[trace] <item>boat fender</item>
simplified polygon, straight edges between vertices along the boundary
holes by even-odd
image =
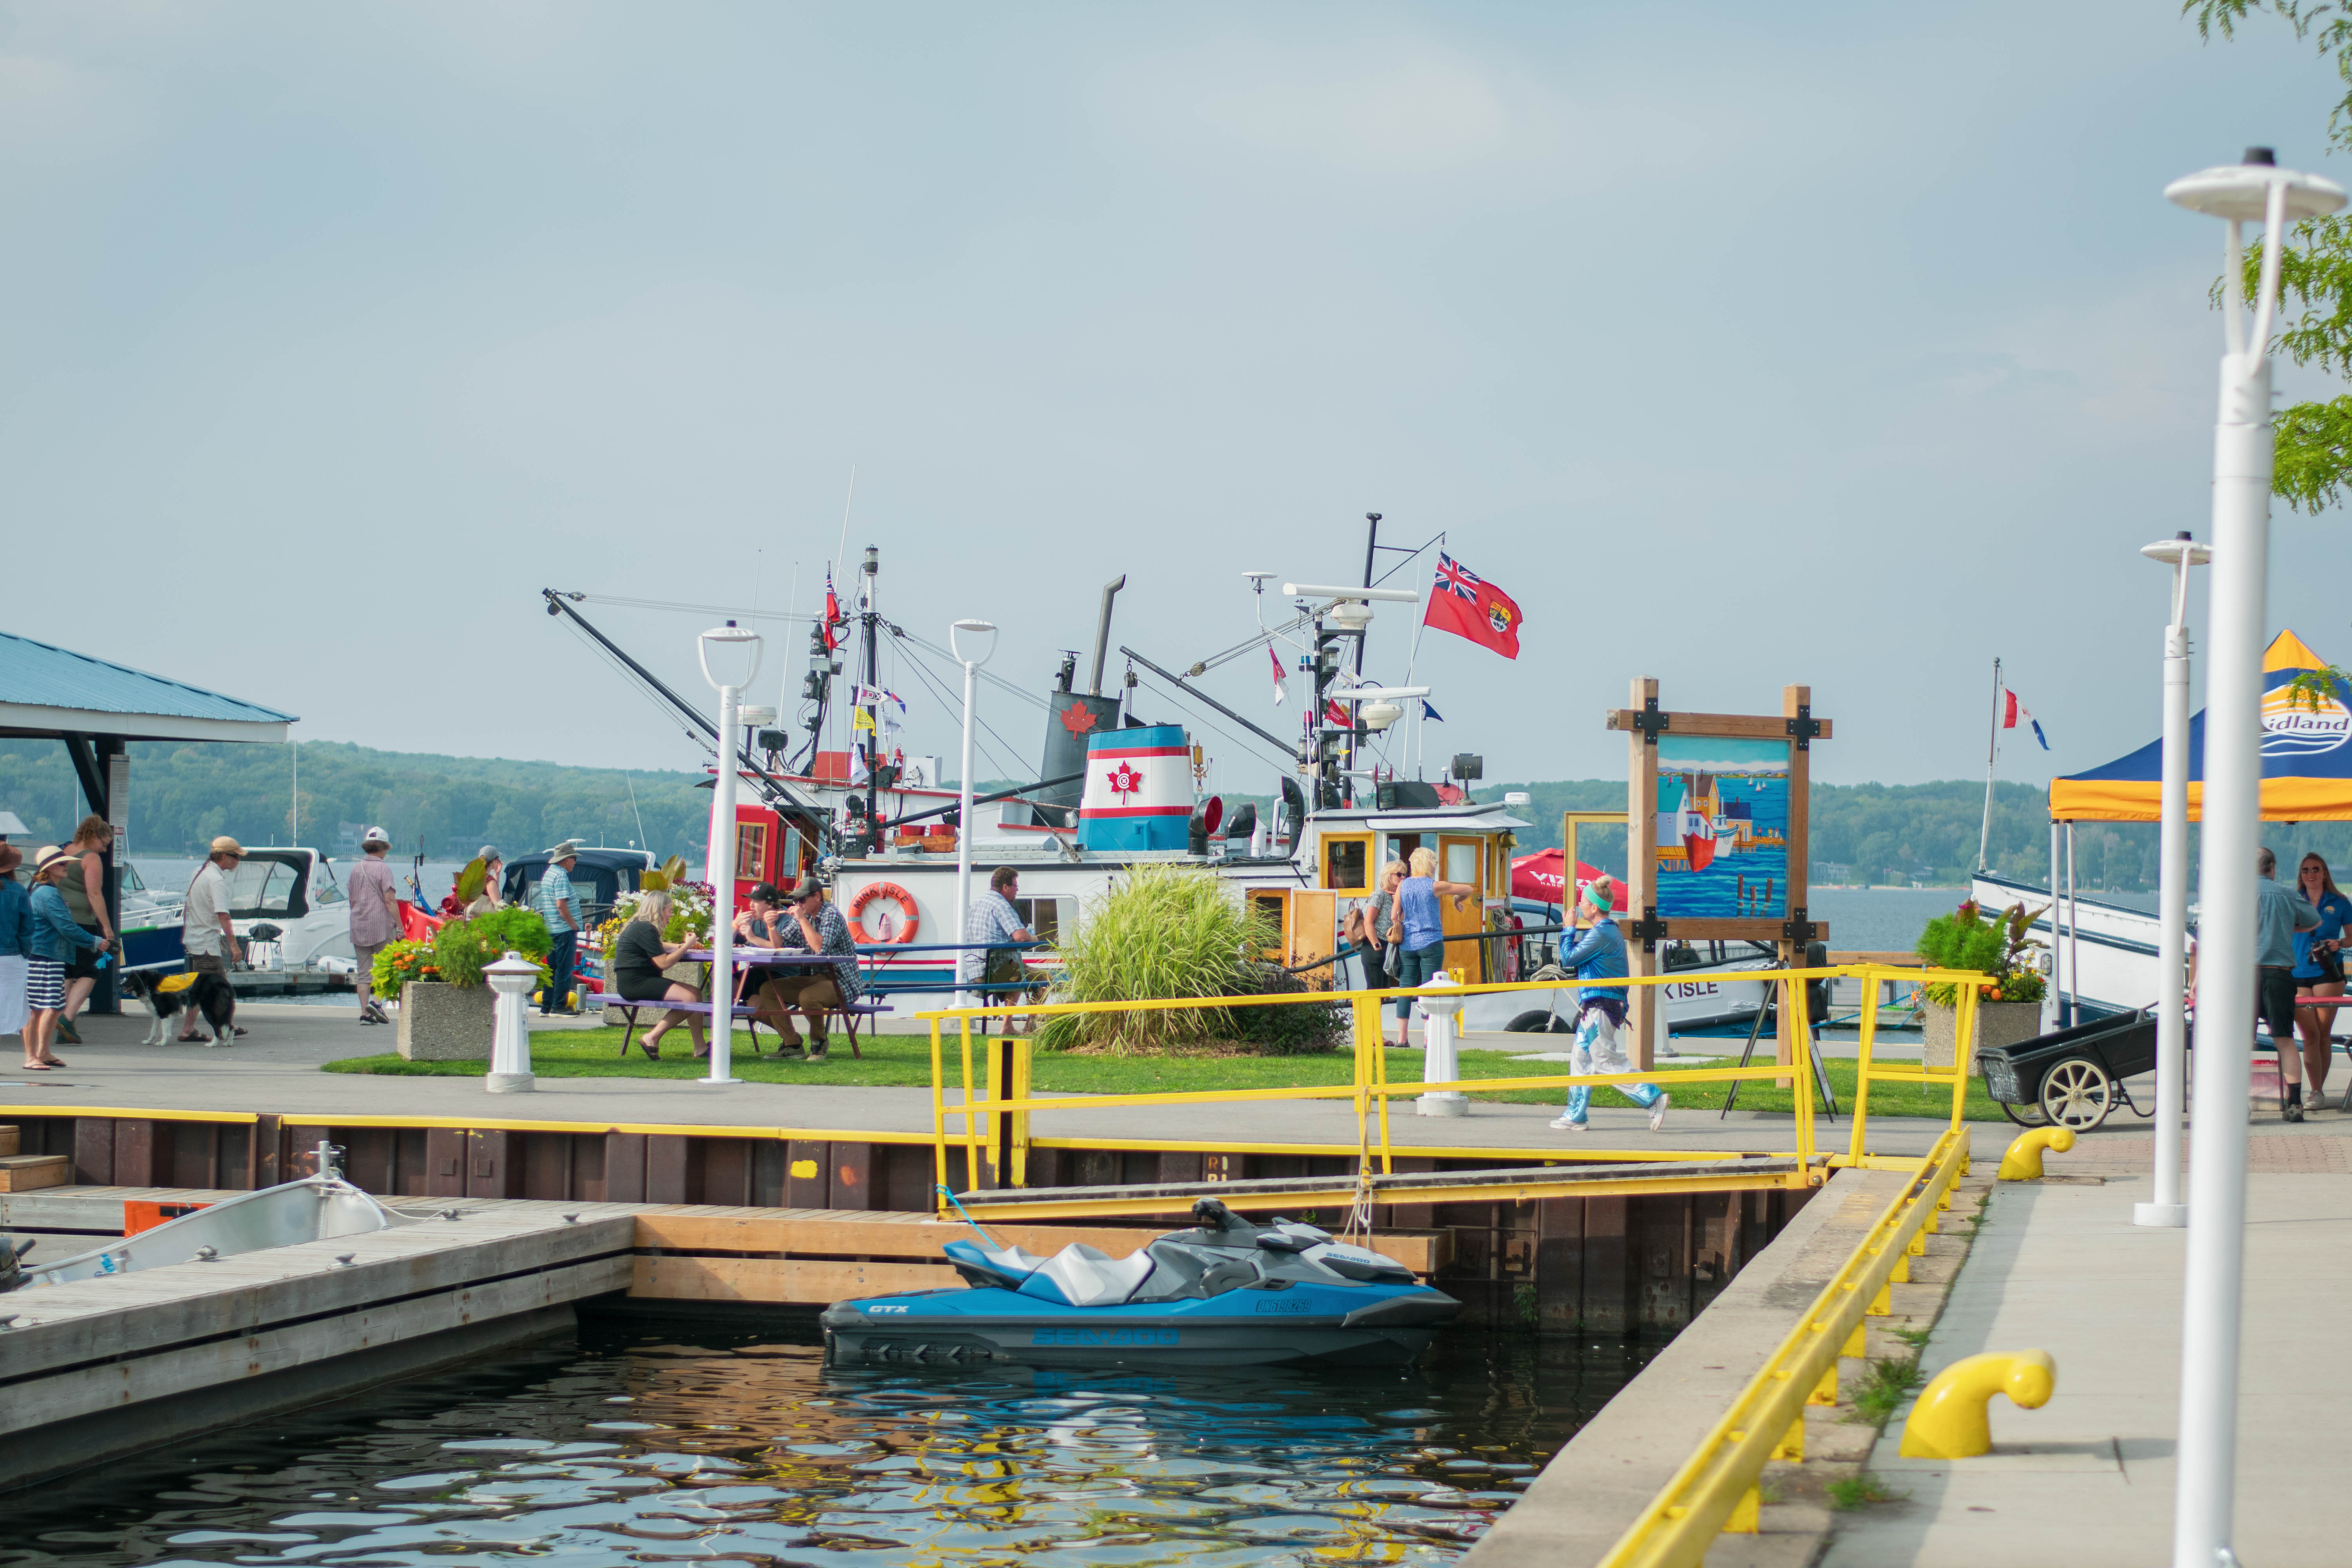
[[[919,924],[918,906],[912,895],[900,885],[888,881],[875,881],[863,886],[851,901],[848,913],[854,937],[859,942],[873,945],[887,942],[900,944],[913,942]],[[863,914],[869,902],[886,896],[895,900],[905,911],[905,923],[896,935],[887,939],[868,932],[863,925]]]

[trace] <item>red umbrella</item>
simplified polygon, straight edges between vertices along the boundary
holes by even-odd
[[[1565,900],[1563,871],[1564,850],[1554,847],[1512,861],[1512,894],[1515,898],[1560,906]],[[1576,880],[1579,890],[1601,873],[1580,860],[1576,867]],[[1612,879],[1612,910],[1622,911],[1627,908],[1622,879]]]

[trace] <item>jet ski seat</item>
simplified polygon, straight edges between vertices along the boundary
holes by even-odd
[[[967,1240],[959,1239],[946,1243],[943,1249],[952,1266],[970,1284],[1017,1289],[1023,1281],[1045,1264],[1045,1259],[1025,1252],[1017,1246],[1003,1249],[983,1247]]]
[[[1149,1251],[1140,1250],[1123,1259],[1112,1259],[1099,1250],[1083,1244],[1072,1244],[1038,1266],[1020,1288],[1022,1293],[1077,1307],[1116,1306],[1129,1300],[1151,1274],[1154,1265]]]

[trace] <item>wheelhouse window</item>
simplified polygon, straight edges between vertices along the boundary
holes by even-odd
[[[1323,841],[1322,886],[1327,890],[1361,893],[1370,889],[1370,840],[1369,836],[1349,837],[1327,836]]]

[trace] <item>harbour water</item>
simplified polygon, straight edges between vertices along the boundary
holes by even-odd
[[[760,1563],[1056,1568],[1304,1564],[1338,1561],[1441,1564],[1458,1558],[1576,1429],[1637,1372],[1655,1346],[1450,1333],[1412,1369],[1278,1369],[1171,1373],[828,1367],[812,1337],[625,1321],[584,1326],[577,1340],[97,1468],[71,1482],[10,1496],[0,1508],[0,1568],[112,1568],[115,1564],[481,1563],[551,1556],[577,1566],[725,1559]]]

